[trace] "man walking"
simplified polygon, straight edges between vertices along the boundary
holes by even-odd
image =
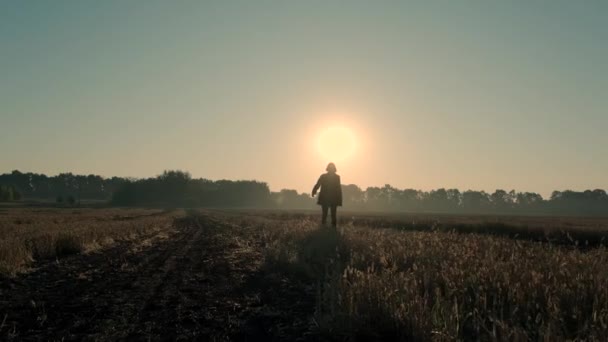
[[[327,216],[329,209],[331,212],[332,227],[336,227],[337,223],[337,206],[342,206],[342,193],[340,177],[337,173],[336,167],[334,163],[329,163],[326,169],[326,173],[321,175],[318,180],[312,191],[312,196],[314,197],[319,189],[320,188],[317,204],[321,205],[322,209],[322,224],[325,225],[327,220]]]

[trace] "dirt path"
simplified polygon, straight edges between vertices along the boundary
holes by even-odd
[[[11,279],[0,279],[0,339],[31,340],[295,340],[315,340],[314,335],[310,334],[310,317],[314,309],[312,296],[290,279],[280,274],[269,273],[263,266],[262,252],[254,239],[244,239],[237,234],[239,227],[226,224],[212,216],[196,214],[175,222],[176,233],[165,239],[153,239],[139,246],[123,243],[99,253],[77,256],[40,265],[36,271]]]

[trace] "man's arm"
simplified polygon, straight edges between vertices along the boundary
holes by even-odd
[[[340,176],[338,176],[338,200],[341,205],[342,203],[342,190]]]
[[[313,198],[315,196],[317,192],[321,185],[321,183],[322,175],[318,180],[314,187],[313,186],[312,194]]]

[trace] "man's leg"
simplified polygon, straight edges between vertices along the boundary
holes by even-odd
[[[331,208],[331,212],[332,226],[335,227],[337,226],[337,207],[336,205],[332,205]]]
[[[322,224],[325,224],[327,220],[328,208],[328,206],[326,205],[322,205]]]

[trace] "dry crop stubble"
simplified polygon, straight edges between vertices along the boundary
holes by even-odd
[[[19,271],[25,270],[33,261],[58,258],[68,255],[93,252],[101,248],[110,246],[116,241],[135,241],[147,236],[170,231],[174,218],[184,214],[180,211],[174,211],[170,212],[157,210],[95,209],[11,209],[5,211],[5,215],[0,215],[0,273],[12,275]]]
[[[608,334],[608,250],[600,244],[585,245],[576,241],[577,231],[599,241],[604,231],[597,221],[569,221],[514,218],[515,226],[507,226],[508,218],[501,218],[499,232],[492,231],[496,222],[484,226],[484,218],[408,217],[403,219],[364,216],[347,218],[336,230],[319,227],[316,216],[307,214],[206,211],[207,230],[226,235],[225,247],[263,257],[260,274],[269,274],[281,284],[281,279],[286,279],[304,291],[284,292],[281,299],[293,303],[305,297],[310,299],[310,321],[316,331],[326,336],[373,340],[536,340],[552,341],[571,340],[603,340]],[[157,236],[179,246],[179,235],[172,235],[172,228],[181,212],[112,209],[96,210],[39,210],[11,209],[0,214],[0,263],[7,274],[28,268],[34,261],[66,254],[100,250],[116,241],[128,241],[129,250],[136,254]],[[554,234],[550,227],[554,222],[559,233],[572,238],[571,242],[536,239],[538,231]],[[517,234],[525,229],[532,230],[531,240]],[[232,253],[226,259],[238,258],[239,253]]]
[[[336,231],[320,227],[309,218],[276,216],[240,220],[242,224],[261,232],[266,248],[266,261],[270,265],[299,275],[317,288],[315,321],[324,333],[371,339],[455,340],[475,337],[494,340],[560,340],[575,339],[602,340],[608,333],[608,252],[605,247],[582,249],[545,242],[535,242],[485,234],[467,234],[437,231],[402,231],[349,224],[344,225]]]

